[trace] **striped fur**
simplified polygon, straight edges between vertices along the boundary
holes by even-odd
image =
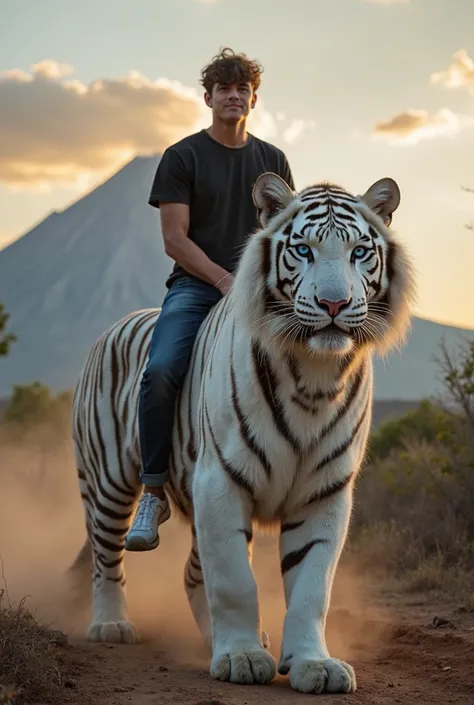
[[[353,196],[334,184],[318,184],[295,194],[275,174],[265,174],[255,183],[254,198],[262,228],[248,238],[231,292],[211,310],[198,335],[187,376],[177,404],[167,493],[192,530],[192,545],[184,576],[185,589],[198,626],[212,649],[211,673],[214,678],[242,683],[269,682],[277,670],[273,658],[262,646],[257,590],[250,565],[253,524],[280,527],[281,567],[287,606],[279,668],[301,692],[349,692],[356,688],[353,668],[329,656],[325,641],[325,622],[335,569],[344,544],[351,511],[354,480],[363,458],[371,419],[373,352],[384,352],[402,341],[409,327],[409,309],[414,291],[413,274],[406,252],[387,227],[400,199],[397,185],[387,178],[378,182],[362,196]],[[93,566],[93,621],[87,634],[92,640],[133,642],[139,639],[134,626],[128,621],[123,560],[124,541],[140,489],[137,414],[139,385],[159,308],[131,313],[106,331],[91,350],[76,388],[73,413],[74,443]],[[75,563],[76,573],[87,563],[87,544]],[[348,301],[333,318],[333,302]]]

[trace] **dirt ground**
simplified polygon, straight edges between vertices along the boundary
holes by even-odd
[[[62,467],[63,480],[52,485],[20,482],[18,477],[2,483],[0,497],[0,553],[3,581],[13,602],[27,596],[27,604],[41,621],[67,632],[70,641],[62,656],[71,674],[64,687],[64,705],[94,704],[101,705],[167,705],[175,702],[184,705],[260,705],[333,701],[358,705],[391,705],[395,703],[429,705],[474,704],[474,614],[457,612],[456,604],[425,594],[407,595],[377,583],[370,574],[361,575],[346,561],[337,574],[328,626],[328,643],[333,655],[349,661],[357,672],[358,690],[352,695],[310,696],[296,693],[289,687],[288,678],[278,676],[270,686],[238,686],[214,681],[208,673],[208,661],[189,610],[182,585],[183,568],[189,547],[189,532],[173,519],[163,527],[160,548],[147,554],[128,554],[126,559],[130,616],[142,633],[142,644],[132,646],[85,643],[84,633],[90,618],[90,611],[79,612],[69,603],[70,587],[63,576],[84,538],[83,515],[74,474]],[[259,541],[254,554],[254,568],[259,587],[263,623],[271,638],[271,652],[278,658],[284,607],[275,541],[265,537]],[[447,624],[435,622],[438,617],[448,620]]]
[[[67,694],[65,702],[76,705],[87,702],[105,705],[167,705],[175,702],[184,705],[263,705],[291,703],[330,702],[353,703],[357,705],[390,705],[394,703],[432,705],[474,703],[474,640],[467,624],[455,617],[455,627],[427,628],[425,610],[405,609],[405,619],[396,623],[368,621],[350,614],[335,615],[342,633],[344,622],[352,636],[348,646],[354,653],[352,661],[358,677],[358,690],[352,695],[313,696],[296,693],[290,688],[287,678],[278,676],[270,686],[240,686],[213,681],[208,674],[206,661],[198,651],[186,650],[179,654],[163,645],[152,642],[135,646],[95,645],[75,645],[68,648],[68,658],[75,673],[74,686]]]

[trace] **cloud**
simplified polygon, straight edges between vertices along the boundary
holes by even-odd
[[[88,178],[109,173],[137,154],[161,153],[167,146],[198,129],[209,125],[210,113],[195,90],[165,78],[153,80],[133,70],[121,78],[101,78],[86,84],[72,77],[74,70],[72,66],[47,59],[31,66],[29,73],[17,68],[0,74],[0,181],[12,187],[48,187],[55,184],[83,186]],[[266,110],[263,101],[259,100],[249,119],[249,129],[264,140],[280,138],[290,144],[311,122],[286,119],[283,123]]]
[[[424,139],[439,137],[453,137],[464,128],[474,124],[474,120],[468,116],[457,115],[448,109],[444,108],[435,113],[431,114],[424,110],[411,109],[396,115],[389,120],[376,123],[373,130],[373,139],[382,139],[391,144],[400,144],[413,145]]]
[[[372,134],[374,139],[382,139],[391,144],[402,144],[413,145],[424,139],[439,137],[453,137],[466,127],[474,126],[474,117],[457,114],[447,108],[443,108],[432,114],[425,110],[412,109],[399,113],[389,120],[375,123]],[[430,84],[439,84],[451,89],[463,87],[469,87],[474,93],[474,62],[465,49],[460,49],[452,55],[452,60],[447,69],[430,74]]]
[[[433,84],[439,84],[451,89],[463,87],[467,87],[474,91],[474,62],[465,49],[460,49],[452,55],[452,60],[448,67],[443,71],[431,73],[430,82]]]
[[[282,138],[286,143],[291,144],[297,140],[303,133],[307,129],[313,129],[317,126],[314,121],[307,121],[300,119],[294,119],[287,128],[283,131]]]
[[[17,69],[0,74],[0,181],[15,184],[76,181],[84,171],[100,171],[111,167],[136,153],[148,153],[162,150],[171,142],[185,135],[199,118],[201,107],[197,94],[176,82],[163,79],[153,81],[134,71],[120,79],[100,79],[87,84],[67,78],[73,71],[72,67],[48,59],[32,66],[30,74]]]

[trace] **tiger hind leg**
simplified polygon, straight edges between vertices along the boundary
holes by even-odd
[[[192,526],[192,543],[191,550],[184,569],[184,587],[193,616],[203,639],[209,650],[211,650],[212,644],[212,639],[209,612],[205,590],[201,565],[198,551],[196,535],[194,526]]]
[[[81,495],[85,509],[88,538],[86,543],[71,569],[77,584],[92,580],[92,598],[93,618],[85,636],[89,641],[133,644],[140,640],[139,634],[134,624],[129,621],[126,588],[126,579],[124,561],[124,551],[125,537],[130,525],[140,490],[140,486],[133,487],[124,481],[119,485],[115,478],[123,477],[119,472],[113,473],[109,467],[107,472],[100,470],[98,474],[92,473],[88,476],[97,479],[93,488],[86,481],[86,475],[79,470]],[[88,553],[90,558],[87,569],[85,557]]]

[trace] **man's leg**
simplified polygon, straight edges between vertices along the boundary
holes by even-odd
[[[163,487],[169,476],[169,466],[175,402],[187,372],[194,342],[199,329],[210,310],[222,296],[217,289],[196,279],[187,277],[173,284],[163,302],[162,309],[152,336],[148,361],[141,382],[139,402],[139,430],[142,465],[141,479],[144,486],[144,491],[132,526],[126,538],[126,550],[151,550],[159,544],[158,526],[169,518],[170,510]]]

